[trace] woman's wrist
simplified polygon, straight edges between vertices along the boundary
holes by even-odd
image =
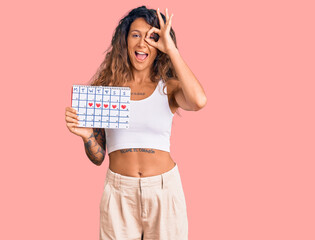
[[[85,143],[92,139],[93,138],[95,138],[94,134],[92,132],[90,135],[86,136],[82,136],[82,138],[84,142]]]

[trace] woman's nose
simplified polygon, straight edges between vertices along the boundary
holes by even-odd
[[[143,46],[147,45],[147,42],[143,39],[145,39],[145,35],[143,38],[142,36],[139,40],[138,44],[139,46]]]

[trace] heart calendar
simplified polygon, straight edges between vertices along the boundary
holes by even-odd
[[[78,111],[79,121],[79,127],[106,128],[129,128],[130,110],[130,88],[128,87],[95,86],[77,85],[72,85],[72,107]]]

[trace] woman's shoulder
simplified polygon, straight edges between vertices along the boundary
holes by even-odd
[[[170,94],[177,90],[180,86],[180,81],[178,79],[174,78],[169,78],[169,79],[165,81],[165,83],[167,87],[168,93]]]

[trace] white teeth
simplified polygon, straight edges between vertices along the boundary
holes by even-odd
[[[135,51],[139,54],[145,54],[147,53]]]

